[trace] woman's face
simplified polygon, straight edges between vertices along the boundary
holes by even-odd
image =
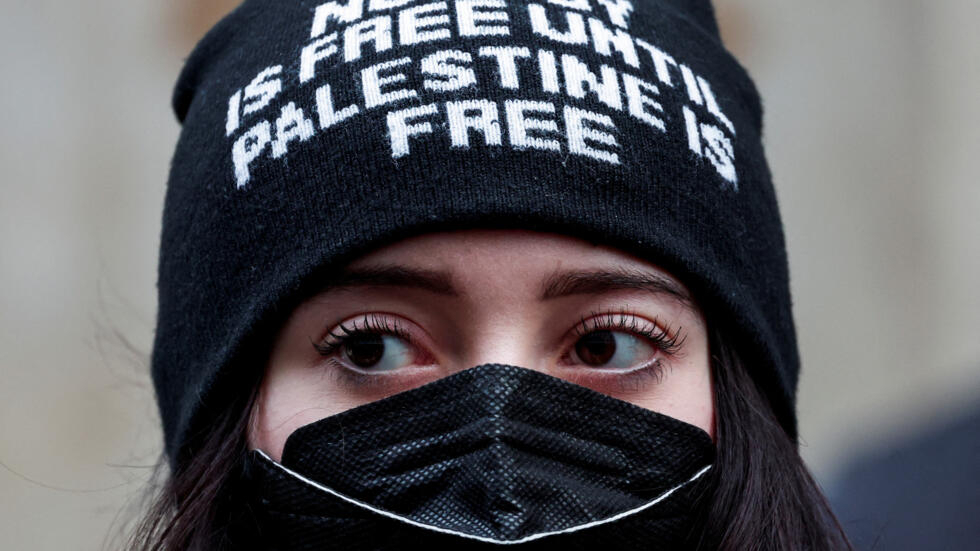
[[[249,443],[279,461],[287,437],[300,426],[484,363],[503,363],[537,370],[698,426],[714,436],[714,410],[705,319],[686,288],[672,276],[653,265],[618,250],[561,235],[518,230],[469,230],[412,237],[361,257],[294,311],[276,337],[250,425]]]

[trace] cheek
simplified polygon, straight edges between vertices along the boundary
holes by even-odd
[[[683,380],[684,384],[682,388],[678,388],[667,405],[667,414],[705,430],[715,441],[715,417],[714,394],[710,370],[706,357],[703,365],[697,365],[698,369],[692,369],[692,376]]]
[[[277,461],[281,458],[284,443],[290,434],[300,427],[331,414],[331,408],[337,403],[336,396],[329,396],[329,389],[323,380],[322,371],[316,369],[312,361],[311,345],[306,340],[308,331],[301,328],[312,326],[312,320],[303,317],[302,307],[288,322],[278,336],[267,362],[265,375],[261,384],[249,426],[249,448],[260,449]]]
[[[703,429],[715,440],[715,411],[713,385],[711,374],[708,350],[706,346],[689,352],[666,367],[661,382],[645,392],[629,396],[616,396],[645,408],[667,415]]]
[[[297,428],[324,415],[301,395],[285,391],[274,384],[264,382],[256,402],[249,429],[249,448],[260,449],[278,462],[281,458],[282,450],[288,436]]]
[[[349,408],[357,404],[348,404],[348,398],[342,393],[336,391],[325,377],[323,371],[310,366],[305,362],[291,361],[273,354],[257,398],[249,428],[249,446],[254,449],[261,449],[278,462],[287,437],[300,427]]]

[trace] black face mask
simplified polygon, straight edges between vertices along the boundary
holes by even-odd
[[[414,389],[319,420],[292,432],[285,445],[280,465],[258,450],[250,452],[245,469],[260,547],[279,550],[477,549],[516,545],[525,549],[681,549],[692,536],[701,478],[713,460],[715,447],[707,433],[689,424],[530,369],[494,364],[469,369]]]

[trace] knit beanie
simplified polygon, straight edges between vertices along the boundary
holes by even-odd
[[[761,102],[749,76],[722,45],[710,0],[246,0],[202,38],[184,65],[171,102],[183,129],[174,154],[165,198],[157,285],[159,309],[152,357],[152,372],[170,463],[179,465],[247,378],[263,368],[269,343],[294,307],[346,263],[369,250],[420,233],[471,228],[513,228],[562,233],[624,250],[669,271],[692,289],[712,326],[725,327],[788,434],[796,438],[795,391],[799,370],[782,225],[761,141]]]

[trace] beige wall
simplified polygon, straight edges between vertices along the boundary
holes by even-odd
[[[980,149],[980,36],[975,31],[980,4],[972,0],[887,0],[804,2],[773,0],[716,0],[729,44],[754,75],[765,98],[767,145],[786,224],[804,368],[799,406],[805,455],[824,481],[852,454],[945,416],[980,396],[980,189],[974,172]],[[156,411],[146,373],[155,309],[156,250],[166,171],[178,128],[168,108],[170,89],[201,23],[222,8],[199,1],[96,0],[89,2],[0,0],[0,109],[0,370],[0,549],[98,549],[125,502],[138,496],[159,450]],[[137,348],[135,355],[119,344],[116,329]]]
[[[980,155],[980,38],[975,29],[980,3],[966,0],[921,1],[883,0],[856,2],[782,2],[775,0],[727,0],[718,4],[738,13],[734,47],[754,75],[764,97],[767,150],[777,186],[786,228],[803,367],[799,406],[805,454],[819,474],[829,477],[841,460],[860,449],[895,437],[980,400],[980,216],[980,188],[974,162]]]

